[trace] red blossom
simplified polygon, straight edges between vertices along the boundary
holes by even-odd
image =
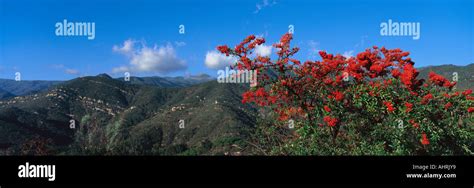
[[[449,102],[443,106],[445,107],[443,108],[448,109],[454,105],[450,102]]]
[[[469,112],[467,113],[470,113],[474,112],[474,107],[469,107],[467,111]]]
[[[324,116],[323,120],[326,122],[329,127],[333,127],[336,126],[339,121],[337,118],[333,118],[329,116]]]
[[[413,124],[411,125],[415,128],[419,128],[419,124],[417,123],[416,122],[414,119],[412,119],[408,121],[410,122],[408,123]]]
[[[448,80],[442,76],[437,74],[433,72],[430,72],[429,75],[429,80],[436,85],[441,86],[448,88],[452,88],[456,83],[454,82],[452,83]]]
[[[259,97],[264,97],[268,94],[266,93],[264,88],[259,88],[255,93],[256,96]]]
[[[242,103],[246,103],[255,102],[255,97],[256,97],[254,92],[252,91],[247,91],[243,93],[242,96]]]
[[[285,44],[290,42],[292,39],[292,34],[290,33],[286,33],[286,34],[282,36],[280,40],[281,42],[281,43]]]
[[[383,67],[382,66],[378,64],[375,64],[371,66],[370,69],[372,71],[376,73],[381,73],[383,71]]]
[[[317,127],[320,116],[329,127],[336,127],[330,130],[336,135],[338,131],[337,125],[342,125],[346,120],[335,118],[344,115],[363,114],[360,118],[370,118],[377,121],[384,121],[387,114],[379,113],[366,113],[367,107],[371,101],[382,102],[389,113],[396,111],[396,106],[404,104],[406,114],[390,114],[394,116],[402,116],[410,119],[409,123],[417,129],[421,125],[414,120],[426,118],[425,111],[413,113],[415,103],[428,104],[431,100],[433,104],[444,104],[444,109],[450,109],[456,104],[464,109],[468,106],[472,106],[472,89],[462,92],[463,97],[459,97],[460,91],[451,95],[451,91],[436,86],[451,88],[456,84],[435,73],[430,73],[428,82],[424,85],[424,80],[418,78],[419,72],[414,66],[414,62],[408,57],[409,53],[398,49],[379,48],[375,46],[360,53],[354,57],[346,58],[341,55],[334,55],[324,51],[318,52],[322,60],[300,62],[299,60],[293,59],[293,55],[298,52],[299,48],[291,48],[290,43],[293,38],[292,34],[287,33],[281,37],[280,41],[273,45],[277,50],[278,59],[272,60],[268,57],[263,57],[252,55],[256,46],[263,44],[265,40],[251,35],[245,39],[233,49],[223,46],[217,47],[218,51],[227,55],[233,55],[239,59],[235,67],[240,70],[257,70],[262,74],[258,76],[259,87],[250,89],[242,95],[242,103],[252,103],[262,106],[269,106],[279,115],[278,120],[285,121],[296,115]],[[429,140],[424,132],[421,141],[423,145],[429,145]],[[474,112],[474,107],[470,107],[466,109],[468,113]],[[439,116],[436,113],[436,117],[444,118],[444,114]],[[430,115],[431,111],[427,110],[426,114]],[[468,101],[457,102],[464,99]],[[461,115],[465,115],[466,111],[464,111]],[[347,76],[349,80],[343,79]],[[351,119],[346,123],[351,123]]]
[[[339,91],[336,91],[332,93],[334,95],[332,96],[336,101],[340,101],[344,99],[344,94],[343,93]]]
[[[400,75],[400,79],[401,81],[408,89],[413,90],[419,85],[421,85],[421,82],[416,79],[419,73],[414,67],[412,64],[405,64],[405,66],[403,68],[404,72]]]
[[[472,94],[472,89],[468,89],[463,92],[461,93],[466,96]]]
[[[433,95],[430,93],[426,95],[422,98],[421,104],[427,104],[432,98],[433,100]]]
[[[396,111],[395,110],[395,108],[394,108],[392,103],[390,101],[387,101],[383,102],[386,107],[387,107],[387,111],[390,112]]]
[[[393,77],[398,78],[401,74],[400,70],[398,69],[393,69],[391,72]]]
[[[228,46],[226,45],[222,45],[224,46],[218,46],[217,49],[219,51],[222,53],[227,55],[228,56],[230,51],[229,50]]]
[[[255,35],[250,35],[245,39],[244,40],[243,42],[245,43],[248,43],[255,39]]]
[[[324,109],[326,112],[331,112],[331,109],[326,105],[325,104]]]
[[[413,104],[408,102],[405,102],[406,110],[405,110],[407,113],[412,111]]]
[[[421,141],[422,145],[429,145],[430,143],[429,139],[427,137],[426,133],[423,132],[422,135],[422,140]]]

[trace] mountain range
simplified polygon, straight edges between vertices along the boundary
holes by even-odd
[[[237,155],[246,154],[243,146],[257,124],[257,111],[254,106],[241,103],[241,94],[249,88],[247,84],[220,84],[213,78],[207,75],[184,77],[130,77],[129,82],[124,78],[113,78],[106,74],[101,74],[96,76],[81,77],[67,81],[28,81],[0,80],[0,155]],[[456,71],[458,78],[458,89],[474,88],[474,63],[466,66],[443,65],[420,68],[420,76],[425,79],[431,70],[450,79]]]
[[[254,108],[240,103],[240,94],[246,89],[246,85],[219,84],[215,81],[209,81],[210,77],[202,76],[195,78],[162,78],[158,77],[140,78],[132,77],[128,83],[120,78],[114,79],[104,73],[96,76],[83,77],[51,85],[43,90],[28,95],[15,97],[0,101],[0,151],[4,154],[66,154],[81,155],[85,154],[166,155],[191,154],[224,154],[238,148],[235,144],[245,138],[247,132],[255,123]]]
[[[433,71],[434,72],[441,75],[450,80],[453,80],[456,76],[458,81],[456,85],[457,89],[462,89],[460,90],[469,89],[474,89],[474,64],[469,64],[465,66],[459,66],[449,64],[447,65],[432,66],[419,68],[420,74],[419,76],[426,79],[428,76],[429,72]]]
[[[39,92],[44,91],[48,89],[53,86],[63,83],[65,81],[51,81],[37,80],[17,81],[9,79],[0,79],[0,99],[4,99],[9,98],[16,96],[22,96]],[[147,85],[162,87],[185,87],[209,81],[215,79],[206,74],[201,74],[199,75],[194,75],[183,77],[156,77],[158,76],[150,77],[130,77],[130,84]],[[125,80],[125,78],[121,77],[117,80]]]

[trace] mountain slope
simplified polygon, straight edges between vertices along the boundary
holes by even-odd
[[[141,85],[157,86],[160,87],[173,88],[186,87],[206,82],[210,81],[215,80],[215,79],[206,74],[202,74],[200,75],[184,77],[178,76],[180,77],[156,77],[158,76],[150,77],[130,77],[130,84]],[[125,79],[122,77],[117,79],[122,81]]]
[[[447,65],[446,65],[423,67],[419,69],[420,73],[420,77],[426,79],[428,78],[428,74],[432,71],[443,76],[452,81],[454,76],[454,73],[457,73],[458,79],[457,88],[460,89],[474,89],[474,64],[470,64],[465,66]]]
[[[16,96],[14,95],[9,92],[2,89],[0,89],[0,100],[5,99],[6,99]]]
[[[15,154],[36,153],[31,151],[30,143],[48,145],[48,150],[52,154],[143,154],[165,155],[186,154],[221,154],[231,151],[230,145],[245,137],[247,129],[251,128],[255,121],[252,108],[241,104],[240,96],[245,87],[232,84],[219,84],[215,82],[209,82],[185,88],[165,88],[153,86],[132,84],[102,74],[94,77],[84,77],[71,80],[55,86],[49,90],[0,102],[0,139],[0,150],[5,154]],[[184,120],[184,128],[179,127],[179,120]],[[75,124],[75,129],[70,129],[71,119]]]
[[[13,145],[12,151],[21,152],[24,144],[35,140],[43,140],[50,139],[54,148],[62,151],[74,141],[75,130],[70,128],[71,120],[78,126],[82,126],[81,121],[85,116],[90,114],[98,118],[94,120],[98,123],[105,123],[117,113],[121,112],[128,104],[127,98],[131,98],[134,87],[125,87],[125,83],[114,80],[109,77],[98,76],[96,77],[89,77],[79,78],[57,85],[47,91],[25,96],[18,97],[8,100],[0,101],[0,129],[7,130],[0,133],[0,142],[4,145]],[[16,136],[10,133],[21,133],[22,136]]]
[[[37,80],[33,81],[18,81],[7,79],[0,79],[0,89],[1,89],[10,93],[17,96],[26,95],[36,92],[44,91],[48,89],[52,86],[59,84],[62,81],[41,81]]]
[[[13,96],[22,96],[37,93],[43,91],[45,91],[55,86],[65,82],[63,81],[45,81],[41,80],[23,81],[17,81],[9,79],[0,79],[0,100],[6,98]],[[210,81],[215,79],[205,74],[201,74],[201,75],[182,77],[131,77],[129,82],[125,82],[127,83],[138,85],[146,85],[170,88],[186,87]],[[119,78],[116,80],[124,81],[123,77]]]
[[[243,88],[238,85],[223,84],[219,84],[215,82],[209,82],[204,84],[192,87],[174,91],[173,97],[166,101],[159,110],[148,116],[134,126],[129,127],[128,129],[122,132],[124,137],[131,135],[131,141],[135,141],[145,137],[142,133],[147,132],[143,130],[158,130],[162,134],[160,139],[159,145],[150,146],[144,151],[157,151],[153,153],[172,154],[187,152],[189,153],[200,152],[218,154],[225,154],[225,147],[230,145],[234,142],[240,141],[246,137],[249,129],[252,129],[255,124],[255,111],[251,107],[241,104],[240,99],[240,94]],[[137,141],[136,146],[141,147],[147,143],[144,141]],[[179,127],[180,120],[183,120],[184,128]],[[149,108],[143,106],[144,112],[149,112]],[[202,147],[210,147],[205,149]]]

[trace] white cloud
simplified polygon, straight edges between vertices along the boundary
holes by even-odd
[[[186,62],[183,60],[177,57],[175,50],[172,45],[168,45],[159,47],[155,45],[153,48],[147,47],[143,42],[141,47],[135,47],[135,41],[129,39],[125,41],[121,47],[116,45],[113,46],[113,51],[126,55],[130,59],[130,64],[127,66],[122,66],[113,68],[112,72],[114,73],[130,71],[137,72],[144,72],[166,74],[172,72],[184,70],[187,68]]]
[[[318,55],[318,54],[320,50],[319,47],[320,43],[313,40],[309,40],[308,43],[309,48],[308,50],[309,58],[313,59],[319,56]]]
[[[347,58],[355,57],[354,56],[354,49],[357,50],[357,48],[363,48],[365,47],[365,43],[368,38],[368,36],[366,35],[360,37],[360,41],[356,44],[354,46],[353,50],[346,51],[341,55]]]
[[[125,54],[127,54],[127,55],[132,53],[133,51],[133,49],[135,41],[134,41],[130,39],[129,39],[125,41],[124,42],[122,47],[120,47],[116,45],[113,46],[113,51]]]
[[[255,48],[255,53],[260,56],[270,56],[272,52],[272,47],[271,45],[267,45],[261,44],[262,45],[257,45]]]
[[[58,69],[64,71],[64,73],[72,75],[79,75],[80,73],[80,71],[76,69],[69,68],[63,64],[54,64],[50,66],[54,69]]]
[[[80,72],[78,70],[74,69],[65,69],[65,73],[73,75],[78,75]]]
[[[349,50],[351,51],[345,51],[343,54],[344,57],[348,58],[353,57],[354,50]]]
[[[215,69],[222,69],[228,66],[234,65],[237,60],[238,60],[236,57],[232,56],[226,56],[225,54],[221,54],[221,53],[214,50],[215,51],[208,51],[205,58],[205,64],[208,68]]]
[[[256,10],[254,12],[255,14],[259,13],[259,11],[266,7],[272,6],[276,4],[276,0],[275,2],[274,0],[270,2],[270,0],[264,0],[260,3],[257,3],[256,6]]]

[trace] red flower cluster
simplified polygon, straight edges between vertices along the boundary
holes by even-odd
[[[454,105],[450,102],[449,101],[446,105],[445,103],[444,109],[446,109],[446,110],[453,106]]]
[[[294,54],[299,50],[298,48],[294,48],[290,50],[290,41],[293,39],[292,34],[288,33],[286,33],[286,34],[282,36],[279,43],[273,45],[274,47],[280,49],[277,53],[279,56],[286,57],[290,56]]]
[[[468,113],[470,113],[474,112],[474,107],[469,107],[468,109]]]
[[[422,145],[429,145],[430,143],[429,139],[427,137],[426,133],[423,132],[422,134],[422,138],[421,141]]]
[[[327,98],[334,99],[337,101],[342,101],[344,98],[344,94],[342,92],[338,91],[334,91],[331,96],[327,96],[329,97]]]
[[[323,107],[326,112],[331,112],[331,109],[326,105]]]
[[[432,112],[421,110],[426,106],[432,108],[437,105],[444,105],[445,110],[466,109],[468,113],[474,112],[472,90],[466,90],[461,94],[450,90],[456,84],[433,72],[429,73],[429,82],[425,83],[423,79],[418,78],[419,72],[414,66],[414,62],[408,57],[409,53],[398,49],[389,49],[374,47],[368,49],[358,54],[354,57],[347,58],[339,54],[335,55],[320,50],[321,60],[301,62],[291,57],[300,49],[290,47],[290,43],[293,38],[292,34],[287,33],[281,37],[280,41],[273,45],[277,50],[278,59],[272,61],[269,57],[251,56],[253,48],[266,42],[263,38],[257,38],[252,35],[245,39],[233,49],[223,46],[217,48],[222,54],[237,56],[239,60],[234,67],[240,70],[258,70],[258,86],[244,93],[242,103],[255,103],[261,106],[270,106],[279,116],[279,120],[286,120],[290,117],[297,116],[307,121],[309,125],[316,126],[320,116],[329,127],[333,127],[354,121],[345,121],[342,117],[356,114],[356,117],[382,122],[388,117],[407,118],[412,126],[416,128],[417,134],[430,130],[416,122],[427,116]],[[372,113],[374,104],[381,104],[390,113]],[[425,133],[422,133],[422,145],[428,145],[429,141]],[[405,105],[404,113],[391,113],[396,111],[396,106],[401,108]],[[337,129],[332,129],[334,134],[337,135]],[[444,114],[440,114],[439,118],[445,118]]]
[[[218,45],[217,50],[224,54],[226,54],[226,56],[229,56],[229,51],[230,53],[228,46],[224,45],[223,46],[219,46]]]
[[[250,91],[246,91],[248,92],[244,92],[242,95],[242,103],[245,103],[250,102],[254,100],[254,93]]]
[[[401,73],[399,77],[402,83],[410,90],[417,90],[417,88],[423,84],[423,81],[421,80],[417,80],[416,77],[418,76],[419,72],[414,68],[413,64],[405,64],[403,67],[403,73]]]
[[[333,127],[336,126],[339,121],[339,119],[330,117],[331,116],[325,116],[323,119],[327,124],[329,127]]]
[[[387,111],[390,112],[396,111],[395,110],[395,108],[394,108],[392,103],[389,101],[385,101],[383,102],[386,107],[387,107]]]
[[[464,96],[468,96],[468,95],[472,94],[473,90],[472,92],[472,89],[468,89],[466,90],[462,93]]]
[[[432,98],[433,100],[433,96],[430,92],[429,94],[425,95],[422,99],[420,103],[424,105],[425,104],[427,104]]]
[[[414,119],[412,119],[408,121],[410,122],[408,123],[413,124],[411,125],[415,128],[419,128],[419,124],[417,123],[416,122]]]
[[[398,69],[393,69],[391,72],[393,77],[398,78],[401,74],[400,70]]]
[[[276,97],[272,96],[271,96],[266,92],[264,88],[260,88],[255,91],[248,91],[243,93],[242,98],[242,103],[253,102],[254,102],[261,106],[266,106],[270,104],[272,104],[276,102]],[[261,100],[264,99],[266,100]]]
[[[453,82],[451,84],[451,82],[442,76],[437,74],[433,72],[430,72],[429,75],[429,80],[436,85],[441,86],[448,88],[451,88],[457,83]]]
[[[406,111],[407,113],[412,111],[413,105],[412,103],[406,102],[405,101]]]

